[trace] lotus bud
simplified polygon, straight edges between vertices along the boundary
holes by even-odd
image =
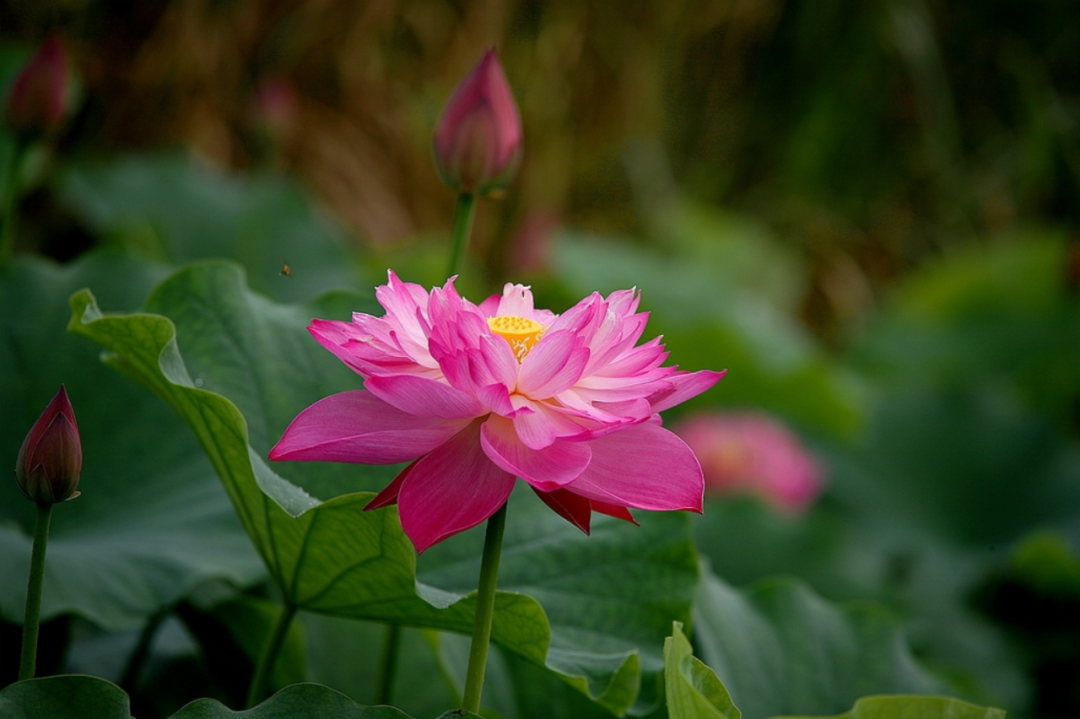
[[[76,419],[65,389],[62,385],[59,391],[35,423],[24,440],[17,456],[15,471],[17,484],[25,496],[30,500],[40,504],[52,504],[79,496],[77,489],[82,466],[82,447]]]
[[[485,195],[504,188],[512,179],[520,162],[522,135],[521,119],[512,92],[494,49],[489,49],[477,65],[459,85],[444,110],[434,136],[434,151],[437,167],[445,183],[460,193]]]
[[[18,133],[35,136],[49,133],[58,129],[63,121],[68,109],[71,93],[70,70],[67,52],[59,35],[51,35],[34,56],[26,63],[13,81],[3,109],[5,121],[8,127]]]

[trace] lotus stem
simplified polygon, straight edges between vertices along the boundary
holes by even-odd
[[[46,553],[53,503],[38,502],[30,570],[28,584],[19,677],[20,681],[34,678],[35,673],[42,591]]]
[[[494,613],[497,578],[506,516],[507,506],[504,502],[502,507],[488,519],[482,557],[478,589],[476,615],[467,671],[462,709],[474,713],[479,713]]]
[[[451,257],[446,277],[450,277],[459,274],[464,260],[466,248],[472,232],[476,195],[469,193],[460,193],[457,201],[451,236],[452,246]]]
[[[264,698],[268,681],[289,629],[298,608],[291,603],[285,603],[278,617],[261,655],[250,685],[246,704],[246,708],[252,708]]]
[[[392,697],[394,683],[396,676],[397,660],[400,646],[401,628],[398,624],[389,624],[384,642],[380,668],[377,683],[376,704],[385,705],[390,705]]]

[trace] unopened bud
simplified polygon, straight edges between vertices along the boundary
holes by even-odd
[[[494,49],[490,49],[471,72],[458,86],[443,112],[434,137],[434,148],[437,167],[444,181],[452,188],[461,193],[484,195],[503,188],[512,180],[520,161],[522,137],[521,119],[513,95]]]
[[[40,504],[49,504],[64,501],[78,496],[77,488],[82,466],[82,448],[76,419],[65,389],[62,385],[59,391],[29,431],[18,453],[15,470],[17,485],[28,499]]]
[[[14,80],[4,104],[4,120],[7,126],[15,132],[27,135],[43,135],[57,130],[61,125],[67,112],[70,99],[70,71],[67,51],[59,35],[51,35],[23,67]]]

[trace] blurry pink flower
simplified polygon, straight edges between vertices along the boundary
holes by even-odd
[[[351,323],[316,319],[308,329],[319,342],[364,378],[364,388],[326,397],[298,414],[270,454],[272,460],[313,460],[383,464],[412,461],[369,505],[368,510],[397,503],[404,530],[419,552],[488,518],[504,504],[519,476],[554,510],[587,533],[592,510],[633,521],[627,508],[702,511],[703,479],[700,464],[684,442],[660,425],[659,412],[711,388],[724,372],[687,372],[660,366],[668,356],[658,338],[637,346],[648,316],[636,311],[640,297],[635,290],[616,291],[606,298],[594,293],[561,315],[535,308],[530,288],[511,284],[478,306],[459,296],[452,279],[429,293],[389,272],[389,283],[376,289],[376,297],[387,313],[382,318],[356,312]]]
[[[803,510],[820,494],[823,483],[819,466],[794,435],[777,421],[760,414],[728,414],[710,413],[693,416],[680,423],[675,430],[699,457],[704,471],[706,494],[713,496],[738,493],[754,493],[781,511],[796,512]]]
[[[521,119],[513,95],[494,49],[489,49],[477,65],[459,85],[444,109],[434,136],[434,151],[437,167],[445,182],[457,192],[483,195],[505,187],[513,177],[520,160],[522,135]]]
[[[36,54],[27,61],[12,83],[4,108],[4,118],[7,125],[16,132],[33,135],[43,134],[57,130],[60,126],[67,111],[70,97],[70,71],[67,52],[60,37],[52,34],[42,45]]]

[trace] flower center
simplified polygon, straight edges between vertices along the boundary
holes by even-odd
[[[491,331],[507,340],[517,360],[521,362],[528,353],[544,334],[544,327],[539,322],[518,316],[507,315],[486,318]]]

